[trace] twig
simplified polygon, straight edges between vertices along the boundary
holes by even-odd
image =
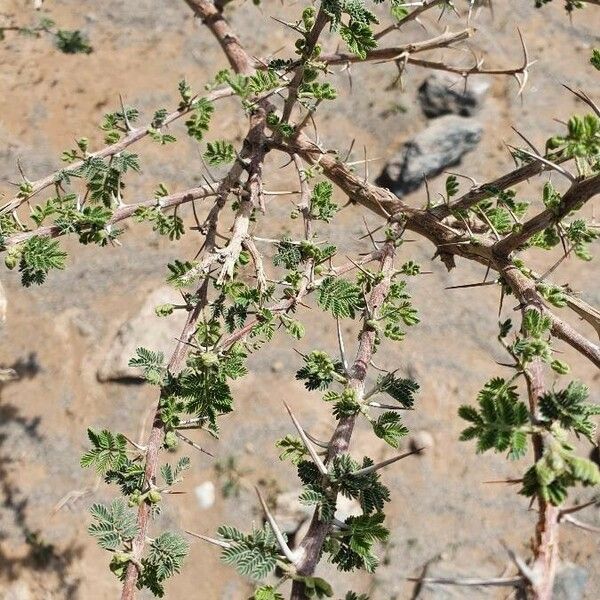
[[[214,458],[214,455],[200,446],[192,440],[183,434],[179,430],[175,430],[174,432],[176,436],[186,443],[202,453]]]
[[[406,580],[423,584],[442,585],[471,586],[480,587],[517,587],[523,585],[523,577],[517,577],[482,578],[439,577],[430,577],[418,578],[410,577]]]
[[[589,532],[596,533],[600,533],[600,527],[594,526],[583,522],[576,518],[568,514],[563,516],[563,521],[569,523],[574,526]]]
[[[32,190],[26,197],[16,197],[0,208],[0,214],[6,214],[11,213],[38,193],[56,183],[58,177],[63,173],[68,173],[76,171],[84,164],[83,160],[72,163],[68,167],[59,170],[37,181],[30,182]],[[87,156],[87,159],[94,157],[103,158],[110,157],[121,152],[131,145],[146,137],[151,129],[151,125],[149,124],[133,130],[127,135],[117,142]],[[188,114],[196,108],[196,102],[192,102],[190,105],[183,108],[179,108],[167,116],[163,122],[163,127]],[[229,89],[221,89],[207,94],[206,99],[212,101],[231,96],[234,93]]]

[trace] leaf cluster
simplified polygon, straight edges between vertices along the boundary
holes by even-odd
[[[280,86],[282,82],[278,74],[274,68],[258,71],[254,74],[249,76],[233,73],[227,69],[222,70],[217,73],[215,80],[215,84],[227,84],[233,91],[237,95],[244,99],[247,99],[270,91]]]
[[[223,550],[220,556],[224,563],[234,567],[242,575],[257,580],[263,579],[275,568],[278,557],[278,552],[274,535],[268,525],[260,529],[254,529],[250,534],[245,534],[236,528],[228,526],[220,526],[217,531],[220,537],[231,545]]]
[[[116,434],[108,430],[103,430],[97,431],[89,427],[87,433],[92,447],[81,457],[80,463],[83,468],[94,467],[99,474],[104,474],[109,470],[119,470],[127,461],[126,447],[127,443],[126,438],[121,434]]]
[[[134,218],[139,222],[147,221],[153,224],[152,229],[162,235],[168,236],[170,240],[179,240],[184,233],[184,224],[182,219],[175,213],[171,215],[165,215],[159,206],[151,207],[139,207],[134,214]]]
[[[524,474],[522,487],[520,493],[528,497],[537,496],[550,503],[557,506],[561,504],[566,500],[569,488],[578,484],[585,486],[595,486],[600,485],[600,471],[597,464],[588,459],[575,455],[573,446],[562,440],[558,440],[550,438],[546,446],[543,456]]]
[[[201,98],[193,102],[193,111],[185,123],[188,135],[198,141],[202,141],[205,134],[208,131],[211,117],[214,111],[214,105],[208,100],[204,98]]]
[[[310,210],[311,218],[329,223],[333,218],[338,210],[338,206],[332,201],[333,189],[333,185],[327,181],[323,181],[316,184],[313,190],[310,200]]]
[[[138,584],[139,588],[146,587],[156,596],[160,598],[164,596],[163,582],[167,579],[180,572],[185,558],[189,550],[189,544],[177,532],[165,531],[151,542],[147,556],[142,559],[142,571]]]
[[[385,542],[389,536],[389,531],[383,524],[385,516],[382,512],[371,515],[364,515],[347,518],[345,522],[349,529],[342,529],[338,537],[329,537],[324,549],[331,555],[331,562],[343,571],[350,571],[356,569],[364,569],[371,574],[378,565],[378,559],[374,552],[374,545],[379,542]]]
[[[324,390],[335,380],[339,380],[343,371],[343,366],[341,361],[334,361],[327,353],[320,351],[313,351],[303,357],[305,365],[296,372],[296,379],[300,380],[304,380],[305,387],[309,390]]]
[[[134,538],[138,531],[135,514],[129,510],[122,499],[114,499],[109,506],[101,504],[95,504],[89,509],[94,521],[88,528],[89,533],[95,538],[100,546],[104,549],[114,551],[131,541]]]
[[[122,192],[125,187],[123,176],[129,171],[139,172],[140,168],[138,155],[124,151],[111,157],[108,162],[97,156],[89,156],[78,169],[69,172],[68,176],[79,177],[85,179],[91,202],[99,202],[108,208],[112,208],[122,200]]]
[[[207,145],[207,149],[204,154],[204,156],[210,166],[217,166],[222,164],[231,163],[235,158],[235,150],[232,144],[223,140],[217,140],[214,142],[209,142]]]
[[[328,311],[336,318],[349,318],[354,319],[357,312],[363,309],[365,305],[363,295],[359,286],[352,282],[342,277],[326,277],[322,282],[318,289],[317,302],[321,309]]]
[[[124,106],[121,110],[105,114],[99,128],[105,132],[104,140],[108,144],[112,144],[116,142],[121,138],[121,134],[127,132],[131,129],[131,125],[139,118],[140,114],[137,108],[129,106]]]
[[[34,284],[39,285],[43,284],[49,271],[53,269],[64,270],[67,253],[61,250],[58,241],[45,237],[34,235],[18,246],[11,248],[5,260],[6,266],[11,269],[18,265],[18,269],[21,274],[21,281],[23,286],[28,287]]]
[[[58,30],[55,34],[55,43],[57,48],[62,52],[66,54],[76,54],[80,53],[85,54],[90,54],[93,50],[86,35],[78,30]]]
[[[582,175],[589,175],[594,171],[600,158],[600,117],[594,114],[589,114],[582,116],[574,115],[567,123],[567,134],[552,137],[546,143],[547,148],[567,158],[575,158],[578,169]]]
[[[419,391],[419,384],[411,378],[400,378],[396,377],[395,373],[392,372],[378,377],[376,387],[379,392],[385,393],[396,401],[405,408],[412,408],[414,405],[414,395]]]
[[[519,458],[525,454],[527,446],[527,427],[529,423],[529,412],[527,406],[520,400],[514,384],[500,377],[496,377],[487,382],[484,387],[479,393],[478,398],[479,409],[466,405],[459,407],[459,416],[469,422],[470,426],[463,430],[460,439],[464,441],[473,439],[477,439],[477,452],[482,453],[491,449],[497,452],[509,451],[509,458],[514,459]]]
[[[392,341],[399,341],[403,340],[406,334],[402,326],[412,326],[418,324],[420,320],[417,309],[413,306],[410,294],[406,290],[406,281],[394,281],[391,285],[388,293],[379,313],[379,319],[383,324],[383,334]]]
[[[593,436],[597,427],[590,417],[600,415],[600,405],[586,402],[589,392],[588,387],[579,382],[573,381],[565,389],[546,392],[539,399],[539,409],[543,420],[552,423],[557,422],[564,430],[571,430],[586,437],[590,442],[594,442]]]

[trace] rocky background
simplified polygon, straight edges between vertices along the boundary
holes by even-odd
[[[65,242],[70,255],[67,271],[53,273],[44,287],[23,290],[15,272],[0,271],[6,302],[0,334],[0,365],[15,369],[19,380],[3,382],[0,401],[0,597],[9,600],[100,600],[117,597],[119,586],[107,569],[107,557],[85,534],[90,503],[110,500],[113,492],[79,467],[87,426],[117,428],[135,438],[146,430],[155,392],[131,380],[125,363],[136,345],[169,348],[178,329],[177,320],[159,321],[151,309],[171,293],[163,287],[167,261],[194,255],[198,241],[190,234],[178,244],[159,239],[147,225],[129,224],[121,246],[102,250]],[[494,287],[446,292],[447,286],[478,281],[484,276],[479,266],[461,263],[449,274],[439,262],[430,263],[432,248],[421,242],[406,245],[406,257],[421,262],[429,273],[410,282],[423,321],[402,344],[382,351],[379,362],[416,378],[422,386],[417,409],[405,418],[412,433],[404,445],[428,445],[426,452],[389,470],[384,477],[394,499],[389,512],[391,543],[382,550],[385,561],[375,577],[338,575],[323,567],[341,598],[348,588],[371,593],[372,600],[507,598],[508,592],[426,586],[419,591],[405,578],[426,572],[430,575],[497,576],[511,568],[502,542],[526,555],[535,516],[514,489],[483,482],[513,477],[524,470],[524,464],[510,464],[500,456],[476,456],[472,446],[457,442],[462,425],[455,415],[459,404],[472,401],[485,379],[499,371],[494,361],[502,358],[495,341],[499,292]],[[366,146],[370,174],[417,204],[426,202],[419,173],[428,171],[433,194],[442,189],[443,177],[434,176],[464,156],[452,169],[484,181],[512,167],[504,143],[518,143],[512,125],[540,146],[571,113],[585,110],[560,84],[581,88],[594,98],[600,97],[600,77],[587,63],[592,47],[600,45],[600,9],[577,13],[570,23],[558,1],[537,12],[530,1],[506,0],[476,16],[477,35],[470,47],[492,66],[516,65],[521,59],[516,27],[521,28],[535,63],[524,97],[517,97],[518,84],[512,79],[470,80],[467,89],[442,77],[426,80],[428,74],[415,67],[407,70],[402,90],[388,87],[397,75],[391,65],[358,66],[335,77],[343,99],[321,113],[318,132],[326,146],[347,149],[354,138],[353,159],[361,160]],[[43,5],[61,29],[83,29],[94,48],[91,54],[66,55],[55,49],[50,35],[27,37],[8,32],[0,45],[0,187],[10,198],[18,178],[17,160],[30,180],[59,167],[59,154],[83,134],[98,148],[103,137],[97,127],[104,113],[118,108],[119,94],[149,116],[158,107],[175,105],[177,82],[184,76],[199,90],[225,63],[218,46],[181,1],[155,0],[87,2],[48,0]],[[221,441],[199,439],[217,458],[195,455],[181,494],[167,501],[160,525],[211,534],[224,521],[244,528],[261,519],[251,485],[258,483],[278,504],[278,513],[292,535],[306,517],[292,499],[299,483],[288,466],[278,461],[274,440],[292,431],[281,404],[285,398],[313,434],[326,438],[332,423],[325,407],[292,378],[299,359],[283,335],[252,359],[252,373],[236,386],[237,412],[225,419]],[[130,183],[130,199],[144,199],[161,180],[174,192],[202,180],[199,148],[182,138],[164,150],[147,141],[140,145],[144,174]],[[167,586],[168,598],[244,599],[252,588],[219,562],[215,549],[194,542],[184,572]],[[563,528],[561,571],[555,597],[563,600],[600,598],[597,535]],[[289,34],[269,17],[297,14],[300,8],[267,0],[260,8],[235,1],[231,20],[256,57],[289,48]],[[585,300],[600,305],[597,265],[567,260],[554,277],[584,291]],[[362,211],[346,208],[330,238],[345,252],[364,249]],[[298,348],[335,349],[333,323],[312,311],[306,340]],[[0,24],[30,26],[38,19],[29,0],[2,0]],[[439,23],[433,15],[403,32],[402,42],[465,26],[453,16]],[[241,135],[245,125],[233,102],[217,115],[229,138]],[[269,234],[280,235],[288,226],[289,202],[270,205]],[[391,450],[374,445],[372,433],[359,428],[353,450],[388,457]],[[587,382],[598,400],[598,373],[583,360],[573,359],[573,374]],[[470,54],[448,51],[436,57],[469,64]],[[539,197],[540,180],[520,187],[524,197]],[[554,258],[536,253],[531,260],[542,270]],[[270,189],[283,189],[291,184],[273,174]],[[600,509],[590,508],[586,520],[600,526]],[[231,491],[220,471],[238,482]],[[591,338],[596,334],[581,323],[576,325]],[[574,501],[583,501],[590,494],[575,492]]]

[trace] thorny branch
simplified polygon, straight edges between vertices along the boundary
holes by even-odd
[[[368,322],[372,318],[376,318],[388,292],[394,270],[394,258],[395,250],[394,241],[390,240],[383,246],[380,262],[380,272],[384,278],[373,288],[366,308],[363,327],[359,336],[359,343],[355,359],[350,369],[350,378],[347,385],[353,390],[358,403],[362,402],[368,369],[374,350],[376,332]],[[312,575],[320,557],[323,544],[331,526],[329,522],[320,518],[315,511],[307,533],[299,545],[298,554],[300,558],[296,560],[295,565],[298,573],[303,576]],[[327,463],[348,450],[354,427],[356,417],[341,417],[328,444]],[[292,589],[291,600],[305,600],[305,584],[301,581],[294,581]]]
[[[25,197],[17,196],[0,208],[0,214],[13,212],[40,192],[56,183],[57,179],[61,174],[73,172],[83,166],[84,162],[80,160],[72,163],[67,167],[38,180],[30,182],[31,190]],[[120,140],[96,152],[88,154],[85,158],[107,158],[117,154],[148,136],[153,127],[149,124],[132,130]],[[191,112],[195,109],[196,103],[192,102],[189,106],[179,108],[167,115],[163,121],[163,128]],[[212,101],[231,96],[233,91],[227,89],[221,89],[207,94],[206,99]]]
[[[280,151],[291,157],[300,179],[300,211],[304,219],[305,239],[310,241],[312,233],[309,199],[310,193],[302,163],[315,166],[353,202],[385,218],[397,234],[405,229],[419,234],[433,243],[439,256],[449,270],[455,266],[455,256],[472,260],[496,271],[513,292],[523,308],[532,307],[551,318],[552,334],[567,343],[596,366],[600,366],[600,348],[558,317],[546,305],[536,287],[535,275],[516,267],[512,258],[535,234],[556,223],[600,193],[600,175],[575,178],[557,207],[542,211],[497,241],[484,226],[483,233],[468,235],[450,222],[449,217],[474,207],[477,203],[566,161],[565,156],[534,156],[530,162],[488,183],[476,186],[452,203],[419,210],[353,172],[334,152],[323,150],[320,141],[309,138],[300,126],[288,139],[267,125],[267,116],[277,110],[268,97],[258,99],[250,114],[250,126],[242,148],[228,175],[217,184],[199,187],[161,198],[117,207],[108,225],[130,218],[139,208],[156,206],[163,209],[209,197],[217,197],[205,224],[205,240],[198,272],[203,276],[179,341],[167,367],[174,375],[183,368],[197,324],[208,304],[209,269],[217,262],[223,263],[216,282],[221,283],[232,277],[235,265],[245,247],[254,261],[257,279],[263,288],[266,282],[261,256],[249,232],[251,217],[255,210],[266,211],[262,179],[265,157],[270,150]],[[520,31],[523,64],[512,68],[484,68],[482,60],[467,68],[415,57],[418,53],[447,47],[470,38],[475,30],[468,28],[458,32],[447,32],[420,42],[370,50],[364,58],[341,51],[317,57],[324,66],[375,61],[394,61],[401,69],[407,64],[455,73],[465,77],[482,74],[516,76],[523,91],[532,62]],[[390,240],[358,263],[330,269],[338,274],[374,260],[379,261],[381,278],[373,288],[367,300],[356,357],[349,370],[348,387],[353,390],[359,402],[363,400],[366,375],[374,351],[376,333],[369,320],[377,316],[394,276],[395,240]],[[549,600],[558,556],[558,526],[562,516],[559,509],[540,499],[532,575],[528,581],[537,600]],[[266,66],[248,53],[222,13],[227,1],[185,0],[187,4],[213,34],[235,73],[249,75]],[[307,36],[301,60],[294,62],[286,85],[287,95],[282,102],[280,122],[289,123],[297,106],[307,64],[331,18],[321,7]],[[308,531],[295,552],[291,552],[272,523],[280,545],[300,576],[313,575],[332,524],[315,513]],[[134,599],[141,560],[147,540],[151,507],[148,502],[140,503],[137,518],[138,533],[132,544],[132,559],[128,562],[121,600]],[[144,456],[144,485],[149,488],[154,484],[165,430],[158,401]],[[317,287],[313,261],[308,259],[298,291],[270,307],[275,314],[283,314],[296,309],[304,297]],[[349,447],[356,417],[342,417],[327,445],[327,456],[321,471]],[[1,214],[13,213],[41,191],[53,185],[61,173],[74,171],[84,163],[80,161],[30,184],[30,193],[14,197],[0,209]],[[221,249],[217,245],[219,215],[232,192],[239,197],[239,206],[227,244]],[[87,156],[103,158],[113,156],[150,134],[150,125],[130,130],[120,141]],[[544,389],[541,367],[538,361],[527,374],[531,415],[537,415],[538,400]],[[57,237],[62,231],[55,225],[12,234],[4,240],[4,248],[15,246],[34,236]],[[380,39],[445,2],[430,0],[373,37]],[[430,580],[434,582],[462,585],[520,585],[524,578],[516,578]],[[598,311],[574,296],[567,296],[569,307],[598,329]],[[245,337],[258,322],[254,319],[219,341],[218,349],[226,348]],[[163,127],[194,110],[194,102],[167,115]],[[305,599],[305,582],[300,579],[293,582],[292,600]],[[540,458],[544,445],[540,434],[533,437],[536,461]],[[207,94],[211,101],[233,94],[227,87]],[[600,5],[600,0],[586,0],[588,4]],[[269,522],[272,518],[261,497]]]

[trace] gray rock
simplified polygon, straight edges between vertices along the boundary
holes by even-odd
[[[422,454],[428,449],[431,448],[435,445],[435,441],[433,435],[429,431],[423,430],[419,430],[414,432],[409,439],[409,447],[411,451],[415,452],[420,451],[417,453]]]
[[[579,566],[572,563],[563,563],[558,570],[554,584],[553,591],[553,600],[583,600],[585,587],[589,577],[588,572],[585,568]]]
[[[182,330],[185,319],[185,311],[176,311],[169,317],[158,317],[155,313],[155,309],[158,305],[170,303],[181,303],[181,298],[177,292],[171,288],[163,287],[152,292],[148,297],[138,313],[121,325],[107,352],[103,363],[97,373],[99,381],[142,380],[139,369],[128,366],[129,360],[134,356],[138,347],[144,347],[150,350],[163,352],[166,358],[171,353]]]
[[[452,115],[448,115],[435,120],[430,126],[406,143],[397,156],[392,159],[385,167],[376,181],[377,185],[384,186],[400,197],[417,189],[423,184],[425,178],[434,177],[450,166],[457,164],[463,155],[475,148],[481,139],[482,127],[478,122],[471,119]]]
[[[466,81],[458,75],[444,74],[433,74],[425,79],[418,91],[418,98],[424,114],[429,118],[433,118],[448,114],[454,114],[467,117],[472,116],[479,110],[489,89],[490,85],[487,80],[479,78],[472,78]]]

